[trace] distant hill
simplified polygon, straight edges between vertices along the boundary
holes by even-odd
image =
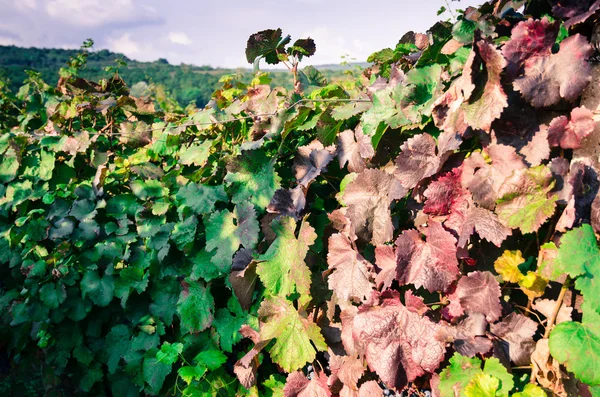
[[[130,59],[122,54],[111,52],[107,50],[90,52],[86,68],[82,72],[82,77],[94,80],[109,76],[104,69],[108,66],[116,66],[115,60],[120,59],[126,62],[127,67],[119,69],[119,74],[131,87],[139,82],[152,83],[163,86],[183,107],[193,101],[198,107],[203,107],[209,100],[218,83],[219,78],[224,75],[238,72],[244,74],[249,79],[251,75],[251,69],[230,69],[214,68],[210,66],[178,65],[170,65],[166,59],[159,59],[153,62],[141,62]],[[66,64],[70,57],[78,53],[78,50],[74,50],[31,48],[24,48],[13,46],[0,46],[0,79],[8,81],[10,89],[16,92],[27,76],[25,70],[31,69],[41,73],[44,80],[50,84],[56,84],[58,80],[58,70]],[[343,78],[343,71],[354,65],[323,65],[317,67],[330,79]],[[282,86],[288,88],[292,88],[292,77],[286,70],[269,70],[272,74],[274,85]]]

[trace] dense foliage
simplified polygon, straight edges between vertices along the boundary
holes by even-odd
[[[104,50],[89,52],[85,67],[80,70],[79,76],[94,81],[109,77],[115,69],[121,78],[132,88],[132,92],[138,96],[164,94],[160,91],[165,90],[183,107],[191,103],[200,108],[204,107],[210,100],[214,91],[221,85],[220,78],[228,74],[240,73],[242,81],[249,82],[253,77],[251,71],[216,68],[210,66],[178,65],[169,64],[164,58],[153,62],[141,62],[130,59],[123,55]],[[57,70],[78,54],[76,50],[30,48],[22,48],[14,46],[0,46],[0,80],[8,81],[8,87],[15,92],[20,88],[22,81],[28,77],[26,71],[33,70],[40,73],[43,80],[49,84],[54,85],[58,82]],[[271,87],[280,86],[291,89],[293,80],[286,70],[279,72],[272,72]],[[334,70],[332,66],[324,66],[319,68],[328,79],[344,79],[345,75],[342,70]]]
[[[187,115],[155,110],[152,102],[133,96],[118,75],[95,83],[78,77],[86,56],[72,57],[54,88],[32,72],[16,96],[2,86],[0,97],[0,352],[10,361],[0,389],[10,396],[38,386],[47,394],[230,396],[380,396],[403,392],[441,396],[491,396],[600,395],[600,301],[596,277],[600,277],[600,209],[597,142],[597,74],[590,43],[600,2],[561,3],[501,0],[463,11],[455,23],[439,22],[425,34],[407,33],[395,47],[370,56],[375,65],[356,78],[332,84],[313,68],[298,69],[299,62],[317,49],[310,38],[293,42],[278,29],[252,34],[246,53],[249,62],[285,63],[295,78],[294,91],[269,87],[270,77],[259,71],[247,85],[234,76],[224,77],[211,106]]]

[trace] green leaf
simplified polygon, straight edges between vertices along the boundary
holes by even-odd
[[[513,376],[507,370],[500,362],[496,357],[492,357],[485,360],[483,372],[496,378],[500,381],[498,389],[499,395],[504,396],[508,396],[510,392],[514,386]]]
[[[67,296],[64,284],[61,283],[57,284],[51,283],[47,283],[42,286],[39,291],[40,298],[48,308],[53,309],[59,308],[60,304],[64,302]]]
[[[108,371],[110,374],[114,374],[122,357],[126,355],[130,349],[130,340],[131,336],[129,328],[124,325],[115,325],[106,336],[105,342],[105,346],[108,357],[107,360]]]
[[[103,370],[100,368],[88,368],[85,373],[85,374],[81,379],[79,383],[81,390],[87,393],[91,391],[92,387],[98,382],[102,380],[104,376]]]
[[[249,202],[255,205],[260,212],[266,208],[275,192],[280,186],[280,178],[275,171],[273,162],[266,157],[265,153],[259,150],[244,152],[243,156],[237,158],[233,163],[228,166],[228,172],[224,179],[227,183],[232,197],[232,202],[236,204],[245,202]]]
[[[462,44],[469,44],[473,41],[474,33],[476,28],[476,24],[469,20],[463,18],[455,23],[452,29],[453,38]]]
[[[7,183],[13,180],[16,176],[20,165],[16,154],[13,148],[9,148],[3,155],[2,153],[2,159],[0,163],[0,183]]]
[[[115,286],[113,277],[109,275],[106,275],[101,278],[96,270],[88,270],[83,277],[80,284],[83,298],[88,297],[97,305],[101,307],[107,306],[113,298]]]
[[[161,350],[157,352],[156,357],[159,362],[164,363],[171,365],[175,363],[178,359],[179,355],[183,352],[183,343],[174,343],[172,344],[168,342],[164,342],[161,346]]]
[[[180,206],[184,206],[188,207],[197,214],[206,214],[212,212],[217,201],[227,202],[228,198],[223,187],[224,186],[208,186],[191,182],[189,182],[186,186],[179,189],[176,195],[176,198]]]
[[[440,397],[454,397],[458,396],[462,397],[489,396],[508,396],[514,385],[512,377],[498,359],[493,357],[486,360],[482,371],[481,366],[481,360],[478,358],[469,358],[456,353],[450,358],[450,364],[440,372]]]
[[[210,326],[213,320],[214,300],[209,291],[202,282],[188,280],[183,283],[184,286],[177,303],[177,312],[181,322],[182,330],[190,333],[201,332]]]
[[[590,310],[584,313],[583,323],[568,321],[557,324],[550,333],[549,342],[550,353],[571,372],[573,372],[577,378],[586,383],[592,385],[600,385],[600,315],[594,310]]]
[[[258,236],[260,228],[254,208],[251,204],[246,202],[236,205],[233,213],[226,210],[213,213],[208,220],[206,228],[206,251],[214,251],[211,261],[222,272],[228,272],[231,266],[233,254],[239,249],[240,245],[248,249],[254,248],[258,241]]]
[[[465,387],[469,384],[471,380],[476,374],[481,373],[481,360],[477,358],[469,358],[458,353],[455,353],[450,359],[450,364],[440,372],[440,397],[455,397],[454,390],[458,390],[463,391]]]
[[[143,376],[144,381],[150,386],[150,391],[155,394],[159,394],[162,387],[165,379],[171,371],[171,364],[164,363],[160,362],[157,358],[152,356],[152,351],[149,351],[144,359],[142,368]]]
[[[210,370],[214,370],[218,368],[222,365],[227,361],[227,357],[221,351],[213,349],[209,349],[211,350],[206,350],[199,353],[194,359],[196,361],[203,364]]]
[[[186,252],[186,246],[192,243],[195,239],[196,230],[198,222],[197,218],[194,216],[190,216],[183,221],[175,224],[170,237],[175,244],[179,250]]]
[[[196,366],[187,366],[181,367],[178,371],[178,375],[189,385],[195,380],[200,380],[205,373],[207,369],[204,365],[198,365]]]
[[[279,374],[275,374],[268,377],[270,378],[262,382],[266,389],[265,397],[284,397],[285,378]]]
[[[272,222],[272,228],[277,237],[273,242],[265,254],[259,256],[256,272],[268,291],[273,295],[286,296],[296,291],[304,295],[310,295],[310,270],[304,262],[309,246],[313,244],[317,236],[313,229],[308,222],[302,221],[297,239],[295,235],[296,223],[292,217],[283,217]]]
[[[233,297],[228,302],[228,308],[221,308],[217,310],[213,324],[212,324],[219,337],[219,343],[222,350],[228,352],[232,352],[234,345],[239,342],[242,338],[239,332],[240,327],[248,322],[248,317],[243,311],[237,299]]]
[[[542,388],[535,384],[529,383],[524,387],[523,391],[515,393],[511,396],[516,397],[547,397],[546,393]]]
[[[597,243],[593,228],[588,224],[584,224],[580,227],[572,230],[564,234],[561,238],[561,242],[556,259],[553,275],[555,278],[565,273],[574,278],[576,277],[575,286],[583,294],[584,300],[583,310],[585,315],[587,311],[595,311],[600,314],[600,287],[597,277],[600,277],[600,250]]]
[[[464,393],[466,397],[495,397],[497,391],[499,387],[499,380],[493,376],[482,373],[477,373],[465,388]]]
[[[151,314],[159,318],[168,326],[171,326],[173,317],[177,310],[177,303],[181,288],[178,282],[172,279],[167,278],[153,283],[149,292],[153,301],[150,305],[149,309]]]
[[[318,326],[304,316],[300,315],[291,302],[279,297],[273,297],[263,301],[259,310],[259,316],[262,322],[260,332],[261,340],[276,339],[275,343],[268,349],[272,360],[279,365],[288,373],[301,368],[308,362],[313,362],[316,356],[316,351],[312,344],[319,350],[326,350],[327,346]]]
[[[40,153],[40,166],[38,175],[39,179],[48,181],[52,178],[52,174],[55,167],[55,154],[42,150]]]
[[[306,83],[309,85],[314,85],[322,87],[327,85],[328,82],[324,75],[317,69],[314,66],[310,65],[303,68],[301,72],[306,78]]]
[[[548,167],[543,165],[515,171],[511,177],[517,180],[505,182],[507,188],[505,194],[497,201],[496,212],[501,222],[512,228],[518,228],[524,233],[531,233],[537,231],[542,224],[553,214],[556,207],[557,195],[553,193],[549,198],[548,196],[554,185],[551,172]]]
[[[592,227],[588,224],[584,224],[580,227],[569,231],[562,236],[556,259],[554,273],[554,278],[565,273],[574,278],[587,273],[591,273],[597,270],[600,263],[600,250]]]
[[[164,197],[169,194],[169,189],[163,186],[161,182],[157,180],[152,179],[147,181],[135,180],[131,182],[131,187],[133,194],[141,200],[145,200],[149,198]]]
[[[189,165],[204,166],[210,154],[210,150],[212,146],[213,142],[212,140],[202,142],[201,144],[194,143],[188,147],[182,148],[179,153],[180,163],[184,165]]]

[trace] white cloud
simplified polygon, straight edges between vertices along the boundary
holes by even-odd
[[[124,33],[123,35],[117,38],[109,38],[106,43],[106,47],[110,50],[114,52],[121,53],[129,57],[134,57],[141,53],[141,45],[132,39],[129,33]]]
[[[180,32],[170,32],[168,36],[169,39],[172,43],[177,44],[188,46],[192,44],[193,43],[192,41],[186,33]]]
[[[18,41],[13,38],[5,36],[1,36],[0,34],[0,45],[6,46],[13,45],[17,45],[19,44]]]
[[[137,5],[131,0],[49,0],[46,6],[46,12],[51,17],[72,25],[93,28],[108,25],[153,22],[159,21],[160,17],[154,8],[144,5]]]
[[[342,60],[342,56],[350,56],[360,62],[365,61],[369,54],[364,41],[359,39],[348,40],[341,34],[332,30],[329,26],[321,26],[304,33],[301,37],[310,37],[315,40],[316,48],[316,52],[314,56],[303,61],[303,64],[339,64]]]
[[[15,0],[13,3],[15,8],[19,10],[33,10],[37,9],[37,0]]]

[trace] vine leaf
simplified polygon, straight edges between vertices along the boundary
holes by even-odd
[[[335,384],[339,379],[344,385],[351,390],[357,390],[357,385],[359,380],[365,372],[365,366],[363,360],[355,356],[343,355],[337,355],[329,348],[328,353],[330,356],[330,363],[331,375],[329,379],[329,384]]]
[[[304,209],[306,204],[306,197],[301,186],[297,186],[292,189],[279,189],[276,191],[267,208],[267,212],[292,217],[298,221],[300,214]]]
[[[436,153],[436,143],[434,139],[431,135],[425,133],[413,137],[407,140],[401,147],[402,151],[395,161],[397,168],[395,175],[405,188],[410,189],[414,188],[422,179],[432,176],[438,169],[440,165],[440,160]]]
[[[286,296],[296,291],[304,295],[310,295],[310,270],[304,261],[310,245],[314,243],[317,235],[309,223],[303,220],[297,237],[295,236],[296,222],[293,218],[283,217],[273,221],[272,228],[277,237],[270,246],[265,254],[259,256],[256,272],[270,294]]]
[[[520,250],[511,251],[505,250],[501,256],[494,262],[494,267],[497,272],[501,275],[503,280],[509,282],[513,283],[517,283],[522,280],[523,276],[522,272],[519,268],[519,265],[523,264],[525,261]]]
[[[551,106],[559,102],[562,97],[571,102],[578,98],[591,79],[591,67],[587,60],[592,55],[592,48],[584,36],[577,34],[567,38],[561,42],[559,52],[548,56],[540,56],[526,64],[524,76],[517,78],[513,83],[515,90],[520,91],[523,97],[531,103],[535,108]]]
[[[571,111],[570,120],[565,116],[559,116],[551,121],[548,128],[548,140],[551,146],[559,146],[564,149],[577,149],[581,147],[581,141],[594,131],[595,126],[594,113],[584,107],[578,107]]]
[[[393,200],[397,200],[403,197],[407,191],[394,176],[377,169],[367,169],[359,174],[349,174],[354,177],[340,192],[341,200],[348,208],[347,215],[355,229],[357,235],[365,240],[370,240],[374,244],[381,244],[393,238],[393,228],[390,211],[390,205]]]
[[[251,35],[248,40],[245,52],[247,61],[252,64],[257,58],[262,57],[269,64],[277,65],[280,61],[277,55],[277,52],[284,52],[284,48],[291,40],[288,34],[284,39],[282,36],[282,31],[279,27],[278,29],[271,29],[260,31]]]
[[[584,313],[583,323],[567,321],[559,324],[555,326],[550,334],[549,341],[550,354],[559,361],[566,366],[568,370],[572,372],[582,381],[590,385],[600,385],[600,315],[592,309]]]
[[[209,327],[213,321],[214,301],[210,291],[199,281],[193,281],[190,280],[182,282],[183,288],[180,294],[177,304],[177,313],[180,319],[182,329],[187,332],[193,333],[202,331]]]
[[[531,233],[537,231],[542,224],[553,214],[556,207],[557,194],[549,194],[554,186],[551,171],[545,166],[538,166],[527,169],[522,169],[515,172],[505,182],[499,193],[500,197],[497,203],[496,210],[499,219],[507,226],[513,228],[518,228],[524,233]]]
[[[324,147],[320,141],[316,140],[307,145],[299,147],[297,155],[294,162],[294,172],[299,184],[306,187],[318,176],[323,172],[326,171],[328,163],[334,158],[335,147],[333,146]]]
[[[296,310],[292,303],[281,297],[272,297],[263,301],[258,313],[261,322],[260,333],[260,340],[265,341],[275,338],[275,343],[268,348],[272,360],[279,365],[287,372],[292,372],[302,367],[308,362],[314,361],[316,354],[315,348],[322,351],[326,350],[327,346],[318,326]]]
[[[314,40],[310,38],[296,40],[287,50],[288,55],[297,56],[300,62],[304,57],[310,57],[315,54],[316,50],[316,46]]]
[[[212,254],[211,261],[222,273],[226,273],[231,269],[233,255],[238,251],[240,245],[247,249],[252,249],[257,245],[260,226],[256,218],[256,213],[254,207],[248,202],[236,205],[233,213],[226,209],[221,211],[214,212],[209,218],[206,224],[206,250],[210,252],[214,250]]]
[[[519,22],[511,31],[510,40],[505,43],[502,49],[502,53],[508,62],[507,71],[513,76],[517,74],[521,66],[527,62],[531,63],[536,58],[542,56],[549,56],[558,35],[559,29],[559,23],[555,22],[550,22],[546,16],[539,20],[531,19]]]
[[[600,7],[600,1],[597,0],[590,5],[591,1],[575,1],[563,2],[553,5],[552,12],[559,17],[567,20],[564,24],[567,29],[574,25],[583,22],[597,11]]]
[[[187,207],[198,214],[206,214],[212,212],[217,201],[227,202],[228,198],[223,186],[208,186],[191,182],[190,182],[185,186],[180,188],[175,196],[180,206],[179,211],[181,212],[183,208],[181,207]]]
[[[600,252],[593,229],[589,224],[584,224],[580,227],[572,230],[564,234],[561,238],[561,244],[558,250],[553,273],[554,279],[565,272],[573,278],[577,277],[575,283],[575,287],[582,292],[585,304],[583,305],[584,315],[588,312],[593,312],[600,313],[600,301],[598,283],[597,277],[600,276]]]
[[[329,288],[335,292],[338,298],[348,301],[356,301],[360,302],[370,296],[374,286],[371,280],[371,275],[369,269],[370,264],[352,247],[350,239],[344,233],[336,233],[329,238],[329,244],[327,258],[327,262],[332,273],[328,276],[328,282]]]
[[[444,358],[445,348],[444,343],[436,340],[435,335],[441,326],[420,315],[409,310],[401,303],[397,292],[388,290],[381,294],[373,293],[372,302],[363,305],[353,320],[352,327],[352,334],[355,344],[360,352],[365,357],[370,369],[376,372],[385,384],[401,389],[419,376],[435,371]]]
[[[224,179],[227,183],[231,194],[233,203],[237,204],[248,201],[256,206],[258,211],[267,207],[275,192],[280,186],[280,182],[281,178],[275,173],[273,162],[268,159],[264,152],[257,150],[253,150],[244,152],[243,156],[237,158],[227,166],[228,172]]]
[[[456,79],[446,93],[437,99],[433,108],[433,116],[436,126],[447,132],[455,132],[461,135],[465,133],[467,128],[480,129],[489,132],[493,121],[500,117],[501,113],[508,106],[507,97],[501,85],[501,73],[506,65],[506,61],[502,54],[490,40],[480,38],[476,36],[472,51],[464,66],[462,75]]]
[[[516,365],[520,366],[529,365],[531,361],[530,357],[535,348],[535,344],[533,337],[537,330],[538,326],[536,322],[529,318],[513,312],[507,316],[500,322],[490,325],[490,331],[508,343],[508,351],[511,361]]]
[[[369,136],[365,134],[360,126],[353,130],[346,130],[340,133],[338,137],[338,149],[337,154],[340,165],[343,169],[347,162],[349,172],[362,172],[366,167],[366,160],[372,158],[375,153]]]
[[[482,370],[481,365],[482,361],[478,358],[469,358],[456,353],[450,358],[450,364],[440,372],[439,392],[440,397],[455,397],[456,395],[470,397],[491,395],[484,393],[488,389],[494,392],[491,396],[508,396],[514,385],[512,377],[498,359],[494,357],[486,359]],[[483,389],[483,394],[476,394]]]
[[[287,397],[329,397],[332,395],[329,389],[327,376],[323,373],[315,374],[310,381],[301,371],[296,371],[289,374],[287,378],[284,390],[284,395]]]
[[[461,316],[463,312],[470,313],[484,313],[488,322],[492,323],[496,321],[501,317],[502,309],[500,302],[501,293],[499,284],[491,273],[487,271],[483,272],[477,271],[468,274],[460,278],[457,285],[454,293],[450,295],[451,304],[449,308],[454,316]]]
[[[396,277],[402,286],[409,283],[418,288],[423,287],[430,291],[445,291],[456,279],[460,273],[456,256],[456,239],[450,232],[446,231],[440,223],[435,221],[430,221],[428,226],[425,230],[426,242],[422,241],[419,233],[414,230],[409,230],[402,233],[396,241],[397,260]]]

